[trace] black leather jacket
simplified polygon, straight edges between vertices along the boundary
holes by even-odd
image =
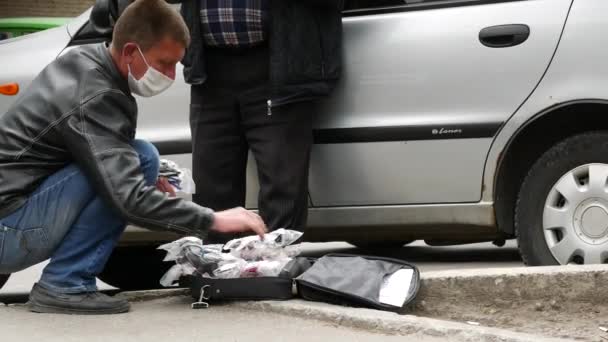
[[[150,186],[146,186],[139,164],[139,156],[130,144],[135,135],[137,116],[137,104],[130,92],[126,79],[120,75],[105,45],[97,44],[75,48],[51,63],[42,71],[6,113],[0,117],[0,217],[4,217],[18,209],[44,179],[71,163],[76,163],[84,172],[98,193],[128,221],[146,228],[166,229],[184,234],[200,234],[211,226],[213,219],[213,211],[182,199],[172,198]]]
[[[269,107],[274,107],[293,102],[313,99],[328,95],[341,75],[342,63],[342,12],[344,0],[268,0],[270,10],[269,38],[270,60],[270,80],[272,88],[272,97],[269,102]],[[206,79],[204,45],[201,33],[200,0],[166,0],[171,3],[182,3],[181,12],[190,31],[192,40],[183,60],[185,81],[193,85],[202,84]]]

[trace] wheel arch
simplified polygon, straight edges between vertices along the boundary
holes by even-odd
[[[534,115],[518,128],[510,138],[503,151],[499,160],[494,178],[493,197],[497,224],[500,230],[510,236],[515,236],[514,221],[514,214],[516,198],[527,173],[537,159],[552,146],[562,140],[574,135],[589,131],[608,129],[608,100],[596,99],[584,99],[561,103],[548,108]]]

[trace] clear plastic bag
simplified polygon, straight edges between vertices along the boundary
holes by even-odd
[[[232,255],[248,261],[273,260],[277,260],[294,257],[300,253],[299,248],[292,246],[286,248],[301,237],[303,233],[296,231],[282,228],[275,231],[265,234],[262,240],[257,236],[249,236],[244,238],[236,239],[230,241],[224,245],[224,249],[229,250]]]
[[[187,194],[194,194],[196,190],[195,184],[192,175],[191,170],[187,168],[182,168],[180,169],[181,173],[179,175],[181,189],[180,191]]]
[[[168,253],[162,261],[175,261],[184,256],[186,251],[192,248],[199,250],[202,252],[203,248],[203,243],[201,239],[196,237],[185,237],[174,241],[160,246],[156,249],[164,250]],[[208,245],[207,248],[214,245]]]
[[[175,261],[176,265],[172,266],[163,276],[160,281],[161,285],[168,287],[173,285],[183,276],[193,274],[197,269],[195,265],[191,260],[196,260],[198,257],[203,255],[204,246],[201,239],[194,237],[185,237],[178,240],[159,246],[158,249],[164,250],[168,253],[162,261]]]
[[[241,271],[240,278],[258,277],[267,277],[278,276],[279,274],[284,268],[287,263],[293,259],[290,258],[279,260],[266,260],[251,262],[247,263],[245,267]]]
[[[165,287],[170,287],[176,285],[180,278],[186,275],[191,275],[195,273],[195,268],[188,264],[176,264],[169,269],[163,276],[160,280],[160,284]]]
[[[165,159],[161,159],[160,162],[159,176],[167,178],[169,183],[172,185],[176,192],[179,192],[187,194],[195,194],[195,184],[192,175],[191,170],[187,168],[180,168],[178,164],[172,161]]]
[[[232,260],[226,260],[217,265],[220,266],[213,271],[213,277],[218,278],[224,279],[233,278],[240,278],[243,270],[246,266],[247,262],[241,259],[236,259]]]

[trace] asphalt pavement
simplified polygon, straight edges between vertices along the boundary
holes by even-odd
[[[0,303],[13,303],[8,305],[0,304],[0,335],[3,341],[42,340],[49,342],[60,341],[165,341],[169,342],[186,341],[288,341],[292,342],[329,341],[345,342],[366,341],[406,341],[434,342],[445,341],[445,337],[437,337],[426,334],[387,335],[377,331],[363,330],[326,321],[313,320],[294,315],[281,315],[276,313],[251,310],[243,310],[233,306],[214,305],[210,310],[190,310],[191,299],[185,296],[160,299],[133,303],[132,311],[126,314],[105,316],[74,316],[35,314],[28,311],[23,304],[32,285],[38,279],[44,263],[13,275],[0,293]],[[372,254],[398,258],[412,262],[420,267],[422,272],[459,269],[510,267],[523,265],[513,241],[502,247],[497,247],[489,243],[442,247],[430,247],[419,241],[401,248],[378,250],[368,250],[356,248],[345,242],[304,244],[303,254],[317,257],[332,252],[359,254]],[[99,282],[100,289],[115,291],[111,286]]]

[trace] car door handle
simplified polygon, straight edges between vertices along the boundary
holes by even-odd
[[[485,46],[492,48],[502,48],[515,46],[521,44],[527,40],[530,34],[530,29],[528,25],[522,24],[512,24],[508,25],[503,25],[487,27],[481,30],[479,34],[479,41]]]

